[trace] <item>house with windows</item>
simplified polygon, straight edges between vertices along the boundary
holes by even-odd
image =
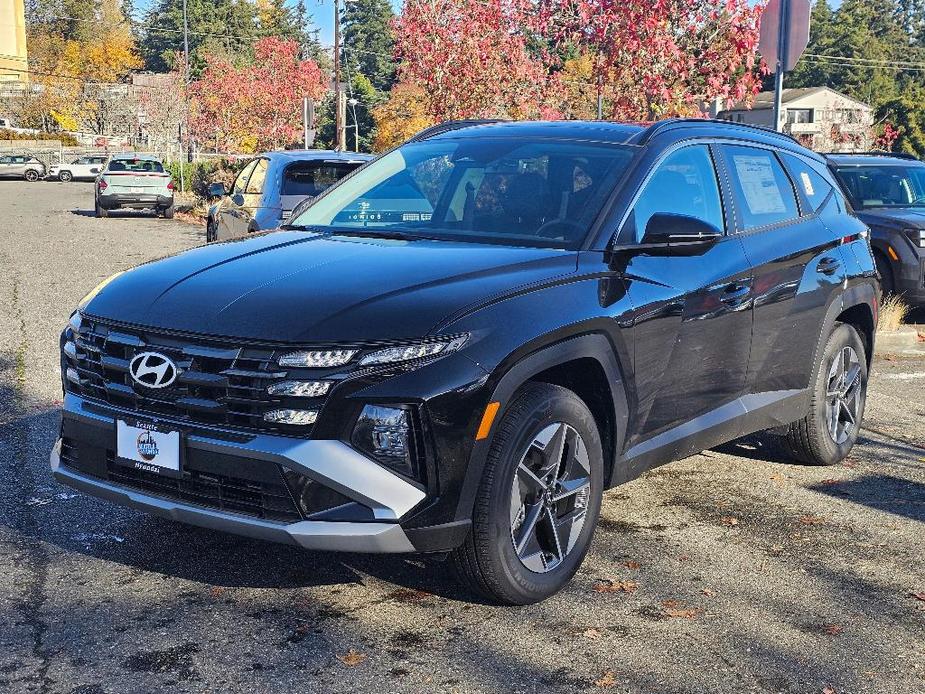
[[[823,152],[843,152],[870,151],[874,139],[873,130],[874,116],[872,106],[827,87],[784,89],[779,128],[796,139],[806,147]],[[715,114],[716,118],[774,128],[774,91],[758,93],[752,104],[741,103]]]

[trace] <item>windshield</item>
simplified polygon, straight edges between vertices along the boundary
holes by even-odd
[[[443,139],[408,144],[379,159],[328,192],[289,224],[332,232],[396,236],[400,235],[527,246],[578,248],[612,190],[626,170],[634,150],[604,143],[509,138]]]
[[[917,166],[883,165],[879,166],[845,167],[836,169],[837,176],[851,199],[852,204],[858,209],[884,207],[925,207],[925,167]]]

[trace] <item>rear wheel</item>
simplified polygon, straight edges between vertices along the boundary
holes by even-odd
[[[39,173],[35,170],[31,169],[27,169],[24,175],[26,180],[32,182],[37,181],[39,177]]]
[[[174,219],[175,208],[172,203],[169,207],[161,209],[165,219]]]
[[[472,528],[466,542],[453,554],[459,576],[472,588],[492,600],[507,604],[530,604],[545,599],[560,590],[577,571],[589,547],[598,518],[603,487],[603,457],[600,438],[593,415],[578,396],[563,387],[539,383],[526,385],[516,397],[496,429],[475,503]]]
[[[207,243],[217,241],[217,223],[214,219],[210,217],[207,221],[206,228],[206,239]]]
[[[98,218],[104,218],[108,217],[108,211],[100,205],[99,201],[96,201],[95,208],[95,213]]]
[[[61,182],[70,182],[72,179],[72,173],[66,170],[60,172],[58,177]]]
[[[858,437],[864,413],[868,374],[865,347],[857,331],[848,324],[837,324],[827,342],[816,378],[809,411],[804,418],[790,425],[785,438],[790,452],[795,459],[811,465],[836,465],[848,456]]]

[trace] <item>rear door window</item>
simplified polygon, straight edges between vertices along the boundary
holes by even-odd
[[[774,153],[768,150],[749,147],[728,145],[723,147],[736,199],[743,231],[779,224],[797,219],[799,215],[797,202],[791,181]]]
[[[318,161],[320,162],[301,162],[292,164],[287,167],[284,174],[281,195],[306,196],[316,196],[357,168],[360,164],[343,163]]]

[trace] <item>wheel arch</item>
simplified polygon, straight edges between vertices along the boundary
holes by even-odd
[[[572,337],[540,348],[506,366],[502,366],[489,401],[502,403],[492,424],[491,435],[503,416],[517,391],[528,382],[550,383],[568,388],[584,401],[595,417],[601,435],[605,468],[604,474],[605,488],[610,488],[614,477],[615,463],[624,443],[629,411],[623,373],[610,340],[601,333],[588,333]],[[476,442],[471,453],[457,511],[457,520],[470,517],[492,439],[490,435],[483,440]]]

